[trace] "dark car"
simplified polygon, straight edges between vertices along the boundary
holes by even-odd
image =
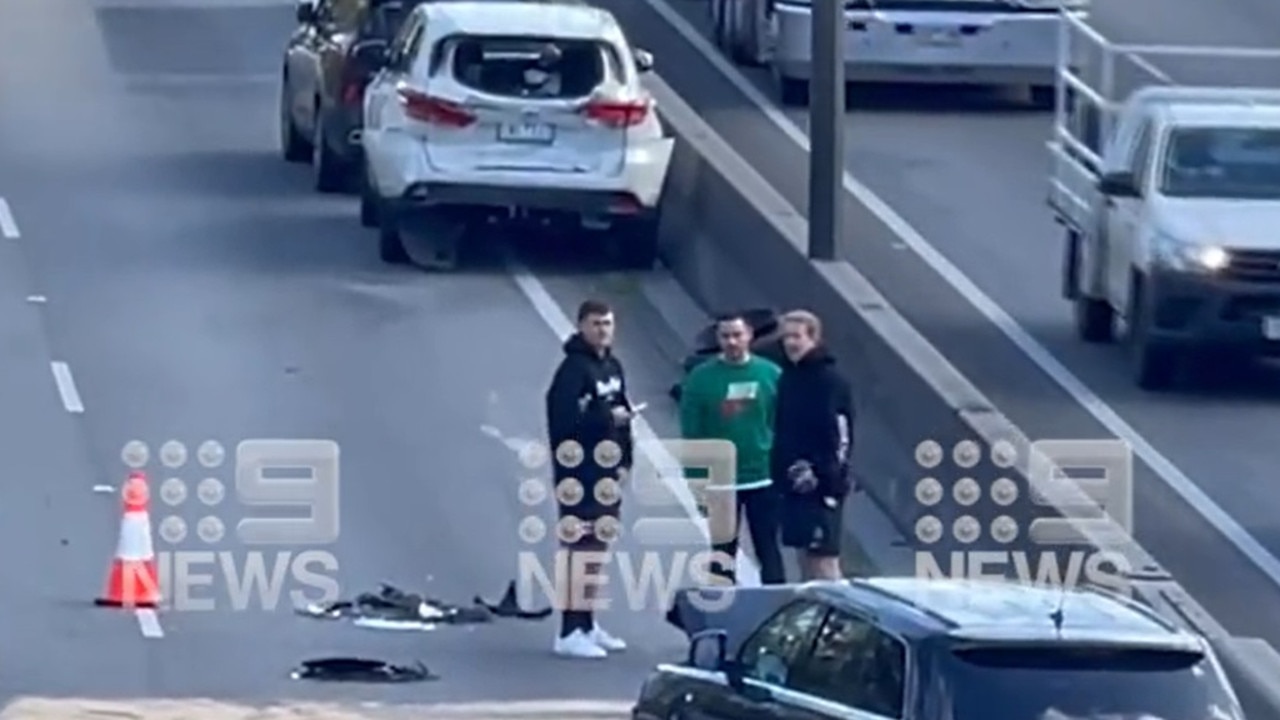
[[[743,313],[744,319],[751,328],[753,333],[752,352],[781,365],[786,360],[781,341],[781,329],[778,312],[768,308],[749,309]],[[693,341],[693,349],[684,359],[682,363],[683,374],[687,376],[694,368],[713,358],[720,352],[717,337],[717,324],[713,322],[701,329]],[[670,397],[675,400],[680,400],[683,381],[673,384],[669,390]]]
[[[1243,719],[1241,707],[1207,641],[1174,626],[1140,604],[1119,595],[990,581],[877,578],[736,590],[726,603],[718,590],[681,592],[667,618],[691,636],[690,654],[683,664],[659,665],[645,683],[633,711],[633,720],[815,720],[838,718],[913,720],[1168,720]]]
[[[361,157],[360,133],[363,119],[364,88],[383,63],[386,49],[409,11],[422,0],[301,0],[297,6],[298,27],[290,38],[284,56],[280,105],[281,150],[288,161],[312,163],[316,189],[322,192],[338,192],[351,189],[358,177]]]

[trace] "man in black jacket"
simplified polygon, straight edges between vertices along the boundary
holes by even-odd
[[[778,384],[771,472],[783,489],[782,530],[783,545],[797,549],[804,579],[840,579],[840,555],[843,503],[850,490],[849,468],[854,412],[851,387],[837,369],[834,358],[823,348],[821,321],[813,314],[804,310],[787,313],[782,318],[782,337],[787,360]]]
[[[635,412],[627,397],[626,378],[621,364],[612,352],[615,318],[609,305],[589,299],[578,310],[578,331],[563,344],[565,354],[546,394],[547,422],[552,452],[560,520],[557,531],[567,552],[602,552],[608,549],[609,533],[596,530],[618,522],[620,501],[619,476],[631,470],[633,453],[631,422]],[[589,607],[594,596],[586,597],[588,608],[562,604],[562,627],[553,649],[559,655],[580,658],[604,658],[609,651],[623,651],[627,645],[598,626]],[[570,578],[571,586],[561,597],[571,603],[593,589],[580,578]]]

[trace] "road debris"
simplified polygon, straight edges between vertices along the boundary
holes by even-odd
[[[412,666],[392,664],[384,661],[350,657],[332,657],[305,661],[289,675],[293,679],[338,682],[394,683],[415,682],[439,679],[423,663],[415,662]]]
[[[373,629],[412,631],[431,631],[442,625],[468,625],[492,622],[495,617],[534,620],[546,618],[552,614],[551,607],[528,612],[520,608],[516,595],[515,581],[511,581],[502,599],[496,604],[491,604],[477,596],[470,607],[456,605],[414,593],[409,593],[383,582],[376,593],[362,593],[353,600],[342,600],[326,604],[310,604],[295,611],[302,616],[328,620],[351,619],[355,625]]]
[[[553,609],[548,607],[530,611],[523,610],[519,604],[515,581],[511,581],[508,586],[502,598],[496,605],[488,603],[478,596],[474,598],[475,604],[484,608],[495,617],[529,620],[539,620],[547,618],[553,614]]]

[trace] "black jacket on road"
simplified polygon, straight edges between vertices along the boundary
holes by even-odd
[[[836,360],[821,347],[816,347],[797,362],[785,361],[778,386],[774,428],[774,443],[771,456],[771,473],[776,483],[789,493],[788,470],[796,461],[805,460],[812,466],[819,483],[814,495],[844,498],[850,490],[849,467],[855,413],[851,387],[836,367]]]
[[[547,421],[552,457],[556,457],[555,449],[563,442],[571,440],[581,444],[584,456],[581,466],[569,468],[554,460],[556,481],[572,476],[582,482],[590,499],[593,483],[601,477],[617,477],[617,468],[602,467],[595,463],[593,450],[600,443],[610,439],[621,448],[621,467],[632,466],[633,442],[630,424],[616,425],[611,412],[614,407],[629,407],[625,375],[621,364],[611,352],[599,353],[577,333],[563,344],[565,356],[558,367],[546,395]]]

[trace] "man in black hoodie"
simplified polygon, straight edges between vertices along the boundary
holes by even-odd
[[[783,346],[787,357],[777,388],[774,443],[771,458],[771,474],[783,489],[782,530],[783,545],[797,549],[804,579],[840,579],[841,530],[844,501],[850,490],[849,468],[854,412],[851,388],[836,366],[834,358],[823,348],[821,322],[814,314],[804,310],[787,313],[781,318]]]
[[[547,419],[559,507],[561,539],[567,551],[600,552],[607,550],[609,534],[595,530],[618,520],[620,495],[618,478],[632,467],[633,445],[631,422],[636,413],[628,399],[625,375],[621,364],[612,352],[615,318],[609,305],[591,299],[582,303],[578,312],[578,331],[563,344],[565,354],[546,393]],[[559,655],[580,658],[604,658],[609,651],[624,651],[626,643],[606,632],[597,624],[590,609],[568,607],[562,611],[562,627],[553,649]],[[570,601],[593,590],[579,578],[569,579],[581,591],[561,593]]]

